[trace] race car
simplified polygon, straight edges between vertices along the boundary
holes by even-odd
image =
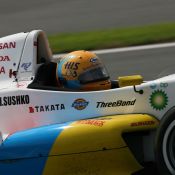
[[[30,85],[35,79],[39,67],[47,61],[51,63],[54,59],[45,32],[40,30],[36,30],[26,33],[20,33],[0,38],[0,146],[0,175],[59,175],[64,174],[77,175],[81,174],[86,175],[108,175],[112,174],[125,175],[134,175],[143,174],[145,169],[148,165],[158,167],[160,174],[167,174],[171,175],[175,174],[175,104],[175,74],[170,75],[151,81],[143,81],[143,77],[139,75],[120,77],[116,80],[118,87],[106,90],[92,91],[68,91],[60,90],[54,87],[40,88],[31,88]]]

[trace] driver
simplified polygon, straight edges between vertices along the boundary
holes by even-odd
[[[63,57],[57,65],[57,69],[56,73],[57,81],[64,87],[73,90],[93,91],[94,90],[103,90],[110,89],[111,87],[111,82],[108,74],[104,66],[99,58],[94,53],[87,51],[82,50],[80,51],[75,51],[68,54]]]
[[[94,53],[87,51],[82,50],[80,51],[75,51],[68,54],[61,58],[58,63],[50,62],[45,63],[39,67],[36,75],[34,80],[28,87],[28,88],[39,89],[45,89],[69,91],[88,91],[103,90],[110,89],[111,87],[111,82],[108,74],[104,66],[98,57]]]

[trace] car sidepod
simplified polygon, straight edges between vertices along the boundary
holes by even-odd
[[[149,115],[139,114],[132,114],[130,115],[125,115],[109,116],[98,118],[85,120],[81,120],[63,124],[56,124],[28,130],[16,133],[8,137],[0,146],[0,175],[7,175],[11,174],[16,175],[39,175],[76,174],[118,174],[129,175],[141,169],[142,167],[131,152],[128,146],[122,137],[122,134],[126,132],[131,132],[153,130],[157,127],[158,121]]]

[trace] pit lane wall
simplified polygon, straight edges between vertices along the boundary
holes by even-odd
[[[132,114],[130,115],[125,115],[109,116],[92,119],[75,121],[62,124],[56,124],[19,132],[8,137],[0,147],[0,175],[6,175],[10,174],[17,175],[36,175],[58,175],[58,174],[62,175],[69,174],[73,175],[82,174],[86,175],[91,174],[101,175],[116,174],[129,175],[143,168],[137,161],[122,137],[122,133],[126,132],[145,131],[157,129],[158,124],[158,120],[148,115],[138,114]]]

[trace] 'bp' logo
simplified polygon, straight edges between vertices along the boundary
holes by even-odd
[[[151,95],[149,101],[150,99],[150,103],[153,108],[153,109],[161,111],[159,110],[162,110],[167,106],[168,102],[168,97],[167,95],[164,91],[160,90],[155,90]]]
[[[73,107],[78,110],[82,110],[86,108],[89,102],[88,102],[82,98],[78,98],[80,99],[77,99],[73,102],[72,107]]]

